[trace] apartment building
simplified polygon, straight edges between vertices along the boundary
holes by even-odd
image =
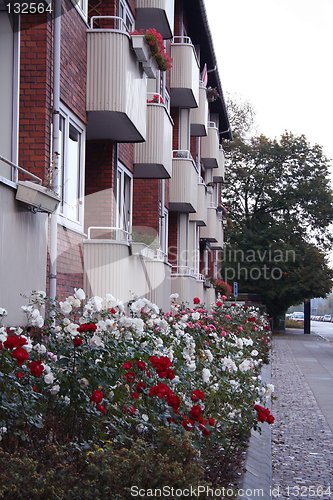
[[[61,297],[72,293],[74,287],[84,287],[89,294],[103,295],[109,293],[126,302],[135,294],[147,297],[167,310],[170,293],[178,293],[183,300],[190,300],[196,295],[209,304],[216,295],[208,280],[217,273],[217,254],[223,245],[222,189],[224,176],[224,159],[221,138],[232,139],[203,0],[55,0],[39,13],[10,12],[4,5],[0,13],[1,114],[0,127],[0,305],[10,311],[10,321],[23,321],[17,310],[22,301],[20,294],[27,294],[32,289],[45,289],[52,295]],[[172,58],[172,68],[166,71],[159,69],[142,32],[152,27],[163,36],[165,52]]]

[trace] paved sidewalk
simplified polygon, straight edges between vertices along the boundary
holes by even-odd
[[[314,334],[305,335],[300,331],[289,331],[284,335],[274,336],[273,341],[272,368],[272,382],[275,386],[275,394],[277,398],[272,405],[272,412],[276,418],[276,422],[272,429],[273,498],[285,498],[333,500],[333,344]]]

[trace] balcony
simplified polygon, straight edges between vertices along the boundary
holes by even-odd
[[[212,242],[211,241],[210,246],[212,250],[221,250],[223,249],[224,241],[224,236],[223,225],[221,217],[217,214],[216,229],[216,242]]]
[[[170,178],[172,170],[172,137],[173,123],[166,107],[163,103],[162,97],[158,94],[148,94],[147,105],[147,125],[146,142],[134,145],[134,178],[153,178],[157,179]]]
[[[199,91],[199,101],[198,108],[193,109],[191,112],[191,125],[190,130],[191,136],[200,137],[207,136],[208,120],[208,104],[206,88],[204,84],[200,82]]]
[[[225,178],[225,158],[223,148],[220,144],[219,149],[218,167],[217,169],[213,171],[213,182],[216,183],[220,183],[224,182]]]
[[[189,217],[189,222],[196,222],[198,226],[205,226],[207,223],[207,211],[206,190],[206,186],[202,178],[198,175],[197,188],[197,209],[196,213],[191,213]]]
[[[207,210],[207,224],[206,226],[201,228],[200,231],[200,238],[206,240],[207,242],[218,243],[218,219],[217,214],[216,207],[208,207]]]
[[[170,279],[171,267],[166,261],[165,255],[158,250],[154,251],[141,244],[131,243],[129,233],[118,228],[96,227],[89,227],[88,232],[88,239],[83,241],[84,257],[84,287],[89,295],[105,296],[108,292],[125,303],[132,299],[132,292],[141,297],[146,297],[165,310],[169,309],[170,302],[171,284]]]
[[[136,20],[135,24],[137,30],[143,29],[144,30],[151,28],[155,28],[162,35],[164,39],[169,39],[173,37],[174,14],[174,0],[136,0]]]
[[[174,37],[171,46],[171,56],[173,63],[170,78],[170,94],[171,106],[185,108],[197,108],[199,103],[199,65],[195,49],[189,37]]]
[[[172,176],[169,187],[169,210],[186,213],[196,212],[198,203],[197,196],[197,172],[195,163],[189,151],[173,151],[172,168]]]
[[[172,293],[179,293],[179,301],[186,301],[193,305],[193,298],[197,296],[203,300],[204,290],[204,276],[198,273],[190,267],[186,266],[173,266],[171,273],[171,287]]]
[[[118,142],[141,142],[145,140],[146,134],[146,106],[147,80],[131,46],[131,39],[121,18],[110,16],[97,16],[91,18],[91,27],[87,32],[87,108],[88,116],[87,139],[108,139]],[[108,29],[101,28],[93,29],[94,23],[103,20],[109,22],[112,28]]]
[[[208,122],[208,127],[207,136],[201,139],[201,159],[203,164],[206,169],[218,168],[218,162],[220,157],[219,146],[219,139],[218,128],[214,122]]]

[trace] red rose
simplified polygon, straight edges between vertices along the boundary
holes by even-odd
[[[193,302],[193,303],[197,305],[198,304],[200,303],[200,298],[198,297],[194,297]]]
[[[196,402],[196,401],[200,400],[203,401],[204,399],[204,395],[203,391],[199,390],[194,390],[192,393],[191,397],[192,401]]]
[[[139,394],[138,392],[133,392],[132,394],[131,392],[131,397],[134,399],[138,399],[140,395]]]
[[[44,366],[43,366],[41,361],[31,361],[29,365],[29,368],[32,375],[36,377],[41,377],[42,374],[44,370]]]
[[[224,304],[220,301],[217,301],[216,304],[217,307],[222,307],[223,305]]]
[[[203,435],[207,437],[208,435],[209,437],[210,432],[204,425],[200,424],[199,427],[199,428],[203,434]]]
[[[194,422],[190,419],[189,418],[184,416],[184,418],[181,424],[183,428],[187,431],[191,431],[192,430],[194,426]]]
[[[14,349],[12,353],[12,356],[16,359],[19,366],[22,366],[23,362],[27,360],[29,358],[29,354],[28,353],[25,349],[21,347],[18,347]]]
[[[201,418],[202,414],[202,410],[200,406],[199,405],[195,405],[191,408],[190,413],[190,415],[193,420],[197,421]]]
[[[172,407],[175,413],[177,413],[179,409],[181,402],[180,398],[174,394],[170,394],[166,396],[166,398],[167,404]]]
[[[106,408],[102,405],[98,403],[96,407],[98,411],[99,411],[104,414],[106,414],[107,413]]]
[[[208,421],[209,425],[213,427],[213,425],[214,427],[216,422],[215,419],[213,417],[209,417]]]
[[[125,370],[129,370],[132,366],[132,362],[131,361],[127,361],[122,364],[124,365],[122,365]]]
[[[94,391],[91,397],[90,396],[90,401],[95,403],[97,404],[101,403],[104,397],[103,393],[99,390],[94,390]]]
[[[140,381],[136,386],[136,391],[139,393],[141,393],[143,389],[147,387],[147,386],[144,382]]]
[[[27,344],[27,340],[24,338],[20,336],[16,335],[8,335],[8,336],[5,342],[4,343],[4,347],[8,349],[12,349],[20,347],[22,347]]]
[[[16,373],[17,380],[18,378],[19,380],[23,378],[24,378],[24,373],[20,371],[21,372]]]
[[[109,312],[112,314],[116,314],[117,312],[115,308],[111,308],[110,310],[109,308]]]
[[[140,360],[136,360],[138,361],[136,363],[138,368],[142,370],[145,370],[146,366],[146,363]]]
[[[128,372],[124,375],[127,383],[133,383],[135,380],[135,373],[131,371]]]
[[[79,336],[77,336],[73,339],[73,343],[75,347],[78,347],[82,345],[83,343],[83,338]]]

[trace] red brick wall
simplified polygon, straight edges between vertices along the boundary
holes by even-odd
[[[134,169],[133,165],[134,145],[135,144],[127,143],[122,143],[120,144],[119,145],[119,160],[133,173]]]
[[[169,233],[169,248],[168,259],[171,264],[176,265],[177,265],[177,254],[178,232],[178,214],[175,212],[170,212],[169,215],[169,229],[168,227]]]
[[[20,106],[19,129],[19,164],[43,179],[44,179],[50,160],[50,153],[51,123],[52,118],[51,107],[52,57],[51,59],[52,27],[50,22],[46,22],[46,15],[30,15],[21,17],[21,52],[20,75]]]
[[[57,275],[57,294],[61,299],[73,294],[75,288],[83,288],[83,259],[82,236],[61,226],[58,226],[58,252]]]
[[[73,6],[70,0],[66,0],[61,18],[61,101],[65,103],[67,107],[86,124],[86,85],[87,59],[86,26],[81,16]]]
[[[87,141],[86,146],[85,199],[85,228],[92,226],[114,226],[114,220],[115,203],[114,186],[114,145],[112,141],[95,140],[97,141]]]
[[[159,179],[134,179],[133,211],[133,226],[143,226],[153,228],[158,235],[159,221]]]
[[[179,148],[179,121],[180,123],[179,116],[179,109],[177,108],[171,108],[171,117],[174,123],[173,132],[173,150],[178,150]]]

